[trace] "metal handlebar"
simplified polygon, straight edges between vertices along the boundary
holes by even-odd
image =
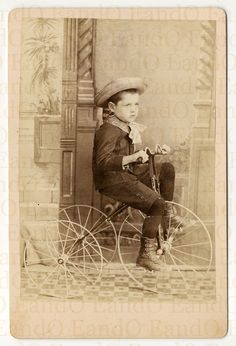
[[[146,153],[150,156],[150,155],[154,156],[155,155],[166,155],[170,153],[171,152],[171,148],[169,146],[165,145],[161,146],[162,145],[157,144],[155,150],[153,151],[148,147],[145,148]]]
[[[159,155],[165,155],[169,154],[171,150],[170,148],[166,146],[164,148],[164,146],[162,147],[158,144],[153,152],[149,147],[144,148],[146,153],[149,157]],[[137,163],[142,163],[142,159],[140,156],[137,160]]]

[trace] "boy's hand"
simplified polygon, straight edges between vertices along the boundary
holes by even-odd
[[[165,144],[161,146],[158,144],[157,143],[155,150],[156,153],[159,154],[165,155],[170,153],[171,149],[168,145]]]
[[[144,163],[148,161],[149,157],[146,152],[145,150],[142,150],[138,151],[133,154],[126,156],[123,157],[122,161],[122,165],[124,168],[127,164],[131,163],[140,162]]]
[[[145,150],[141,150],[139,151],[134,154],[135,155],[134,159],[135,158],[134,162],[139,162],[144,163],[148,161],[149,157],[146,152]]]

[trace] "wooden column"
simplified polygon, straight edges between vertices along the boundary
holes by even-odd
[[[189,188],[189,207],[201,218],[206,222],[214,222],[214,206],[215,200],[214,196],[215,160],[215,76],[215,23],[211,21],[201,23],[202,30],[201,35],[202,42],[200,50],[198,77],[196,88],[197,94],[196,100],[194,104],[195,112],[195,120],[192,129],[191,147],[190,156],[191,160],[190,165]]]
[[[100,197],[94,193],[92,170],[92,155],[94,132],[97,124],[94,100],[94,55],[95,33],[95,19],[65,19],[64,26],[64,54],[62,91],[63,95],[62,106],[61,141],[61,191],[60,206],[63,207],[75,204],[85,204],[94,205],[96,197],[99,205]]]
[[[74,178],[75,172],[75,166],[76,134],[76,114],[78,98],[78,85],[77,80],[78,58],[78,39],[79,19],[64,19],[64,47],[63,64],[62,87],[62,109],[61,132],[61,140],[60,144],[61,150],[61,172],[60,195],[60,206],[62,207],[74,204],[75,194]]]
[[[92,170],[92,155],[94,132],[97,124],[95,111],[94,98],[94,56],[95,34],[95,20],[91,19],[82,19],[79,24],[79,45],[78,58],[79,62],[78,67],[78,96],[77,119],[77,125],[76,129],[77,135],[76,155],[75,196],[75,202],[79,204],[94,204],[94,192]]]

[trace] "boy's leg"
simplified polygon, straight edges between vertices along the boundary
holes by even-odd
[[[130,180],[125,180],[122,183],[113,185],[104,188],[99,192],[115,200],[119,201],[139,210],[148,215],[149,215],[149,211],[152,206],[157,199],[161,200],[160,201],[160,209],[162,206],[163,202],[162,198],[158,198],[157,194],[151,188],[144,184],[132,175]]]
[[[161,223],[165,205],[165,201],[161,198],[150,188],[136,179],[135,181],[131,181],[104,189],[102,192],[112,198],[118,200],[144,212],[148,216],[146,216],[143,224],[140,250],[136,262],[139,265],[149,270],[158,270],[160,266],[159,257],[157,254],[157,250],[158,230]]]
[[[160,267],[159,256],[157,255],[157,251],[160,247],[159,233],[158,233],[160,225],[162,221],[162,217],[164,210],[165,203],[163,199],[157,198],[149,210],[148,214],[145,219],[143,224],[141,240],[141,244],[138,257],[137,258],[136,263],[141,266],[149,270],[158,270]]]
[[[167,201],[173,201],[174,192],[175,180],[175,170],[173,165],[169,163],[163,163],[161,168],[159,177],[160,185],[160,192],[162,197]],[[164,220],[168,229],[168,225],[169,225],[175,228],[179,228],[186,227],[188,222],[184,222],[182,217],[178,216],[173,207],[173,204],[169,203],[166,203],[164,213]]]
[[[175,169],[172,164],[168,162],[162,163],[156,163],[156,167],[157,176],[160,186],[160,193],[162,198],[166,201],[173,201],[174,192],[175,184]],[[164,221],[165,219],[168,226],[169,224],[173,227],[177,227],[179,228],[187,226],[183,221],[175,212],[171,203],[166,203],[164,213]],[[148,186],[151,186],[151,182],[149,174],[149,169],[147,165],[145,172],[144,170],[137,178],[141,181]]]
[[[124,182],[123,184],[112,186],[101,191],[103,194],[107,195],[112,198],[118,200],[144,212],[147,215],[144,221],[142,231],[141,241],[141,245],[139,253],[137,260],[137,264],[149,270],[159,270],[159,258],[156,253],[157,249],[157,234],[159,226],[161,223],[164,210],[165,203],[163,199],[158,196],[153,190],[136,179],[135,181]]]
[[[160,188],[160,192],[162,197],[167,201],[173,201],[175,182],[175,170],[174,166],[170,163],[164,162],[166,163],[162,163],[160,170],[159,178]]]
[[[155,163],[155,166],[157,174],[157,178],[160,184],[160,189],[161,197],[165,200],[171,201],[173,200],[175,181],[175,170],[174,166],[170,163],[169,162],[166,162],[162,163]],[[139,169],[134,170],[134,174],[136,175],[138,180],[139,180],[146,185],[151,188],[151,182],[148,165],[143,165],[143,167],[140,167],[140,171]]]

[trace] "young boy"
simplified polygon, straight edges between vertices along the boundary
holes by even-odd
[[[104,123],[95,133],[93,153],[93,172],[95,184],[95,188],[101,193],[126,204],[132,207],[140,210],[146,214],[142,229],[141,246],[137,260],[137,264],[149,270],[158,270],[159,266],[159,261],[156,252],[156,238],[158,226],[161,222],[163,216],[167,218],[171,216],[172,222],[180,223],[180,221],[177,215],[173,217],[173,212],[165,202],[173,199],[175,176],[175,171],[173,165],[169,163],[162,163],[159,169],[159,174],[160,190],[161,196],[152,190],[149,174],[148,164],[138,164],[137,161],[141,158],[143,163],[147,162],[148,156],[145,150],[140,150],[135,152],[134,145],[141,142],[140,132],[143,131],[144,126],[134,122],[138,115],[139,103],[139,97],[144,92],[145,86],[141,78],[133,77],[131,78],[120,78],[112,81],[96,94],[95,101],[96,105],[103,108],[104,119]]]

